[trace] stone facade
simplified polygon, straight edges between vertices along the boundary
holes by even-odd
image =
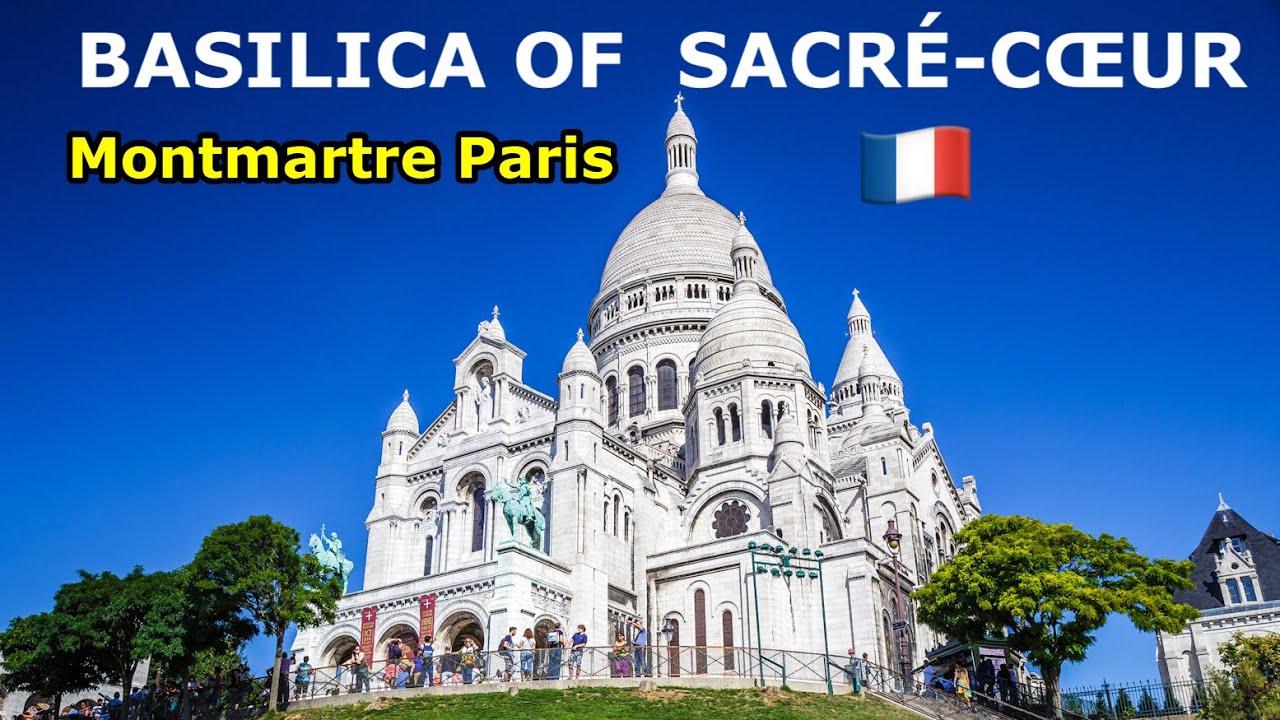
[[[1212,671],[1224,669],[1219,652],[1219,647],[1238,633],[1248,636],[1280,633],[1280,543],[1274,535],[1257,530],[1225,503],[1220,497],[1219,505],[1197,548],[1189,557],[1196,564],[1192,576],[1196,587],[1176,594],[1174,598],[1201,610],[1201,617],[1187,623],[1183,631],[1175,634],[1161,632],[1157,634],[1156,658],[1164,682],[1205,681]]]
[[[981,512],[973,477],[957,482],[944,461],[932,426],[912,424],[900,380],[872,333],[871,316],[856,290],[846,320],[850,339],[830,394],[813,376],[805,345],[788,316],[786,303],[746,222],[703,194],[697,170],[698,140],[688,116],[679,106],[666,131],[666,189],[623,229],[605,265],[600,289],[587,314],[588,341],[579,330],[551,395],[531,388],[522,375],[523,352],[508,339],[497,310],[455,360],[454,400],[422,429],[406,395],[387,423],[369,516],[363,590],[344,596],[336,624],[300,632],[293,647],[320,667],[343,660],[360,638],[362,609],[377,607],[375,657],[381,658],[391,637],[433,632],[439,648],[471,635],[491,650],[509,625],[543,631],[550,622],[587,626],[592,645],[606,645],[629,619],[643,618],[658,641],[687,646],[757,646],[844,653],[851,647],[895,668],[903,651],[915,667],[943,638],[913,622],[913,608],[904,607],[906,642],[892,635],[898,612],[892,556],[881,539],[892,519],[902,534],[899,581],[904,596],[954,553],[952,534]],[[496,483],[514,484],[524,476],[534,485],[548,523],[542,548],[532,549],[511,536],[489,494]],[[751,541],[823,550],[822,582],[763,576],[754,584],[746,545]],[[420,628],[419,598],[435,595],[435,627]]]

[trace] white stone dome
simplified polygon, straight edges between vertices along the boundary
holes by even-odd
[[[666,133],[667,137],[670,138],[676,135],[685,135],[690,137],[696,139],[694,128],[689,118],[682,108],[678,108],[670,120]]]
[[[579,328],[576,342],[567,353],[562,366],[561,375],[573,372],[583,372],[597,375],[597,368],[595,358],[583,340],[583,332]]]
[[[639,212],[621,232],[606,262],[601,281],[601,291],[607,291],[634,278],[681,274],[703,274],[731,279],[733,275],[730,252],[739,228],[739,220],[724,207],[694,189],[670,188],[663,195]],[[767,269],[763,269],[759,279],[766,284],[773,285]]]
[[[405,389],[402,401],[392,413],[386,427],[386,432],[397,431],[406,431],[417,434],[419,429],[418,419],[415,412],[409,403],[409,391]]]
[[[787,370],[797,370],[806,376],[810,376],[810,365],[805,346],[796,329],[785,312],[775,303],[762,295],[755,282],[740,282],[735,285],[733,298],[718,310],[709,323],[702,337],[695,359],[694,370],[698,375],[712,377],[720,372],[743,367],[745,361],[756,367],[774,367]]]

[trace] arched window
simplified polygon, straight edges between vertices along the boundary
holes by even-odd
[[[629,511],[624,511],[623,520],[623,540],[628,542],[629,538],[630,515]]]
[[[677,408],[678,395],[677,386],[677,374],[675,362],[669,359],[659,362],[657,366],[658,380],[658,410],[671,410]]]
[[[427,536],[425,540],[424,557],[424,568],[423,575],[428,576],[432,574],[432,567],[434,551],[434,540],[435,528],[431,527],[426,527]],[[437,506],[437,501],[433,498],[428,497],[421,505],[421,510],[424,516],[424,523],[429,521],[434,522],[433,516]]]
[[[706,602],[704,589],[698,588],[694,594],[695,653],[695,674],[707,674],[707,653]]]
[[[761,429],[764,436],[769,439],[773,439],[773,408],[772,403],[768,400],[762,401],[761,412]]]
[[[580,390],[579,399],[584,399],[585,397],[585,383],[581,383],[583,384],[580,384]]]
[[[608,421],[609,425],[614,425],[618,422],[619,404],[619,396],[616,377],[610,377],[606,382]]]
[[[619,533],[619,519],[621,500],[620,495],[615,495],[614,499],[613,516],[613,535],[616,537]]]
[[[883,475],[887,475],[887,463],[886,459],[882,457],[881,459],[882,473]]]
[[[487,503],[485,493],[485,486],[483,482],[478,482],[473,485],[472,493],[473,509],[472,544],[472,552],[483,550],[485,532]]]
[[[723,446],[726,441],[724,417],[721,409],[717,408],[714,412],[714,416],[717,440],[717,445]]]
[[[724,666],[725,670],[735,670],[735,647],[733,617],[731,610],[724,610],[722,614],[722,636],[724,651]]]
[[[732,441],[736,442],[741,440],[741,421],[737,405],[735,404],[730,404],[728,410],[729,412],[731,436]]]
[[[747,532],[749,526],[750,514],[749,507],[737,500],[730,500],[713,513],[712,527],[716,538],[725,538],[743,534]]]
[[[634,417],[642,415],[646,412],[645,382],[645,376],[644,369],[639,366],[634,366],[628,372],[629,410],[629,416]]]

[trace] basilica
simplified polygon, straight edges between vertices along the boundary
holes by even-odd
[[[806,346],[788,314],[785,278],[775,278],[747,222],[705,194],[697,168],[699,140],[679,101],[665,134],[666,173],[664,190],[622,229],[608,258],[582,331],[565,330],[567,352],[551,393],[536,389],[521,372],[524,356],[495,312],[454,359],[454,399],[423,425],[406,392],[384,430],[367,526],[363,589],[343,596],[335,623],[300,630],[292,648],[319,668],[344,662],[359,644],[379,660],[391,639],[433,635],[438,649],[458,647],[467,637],[492,650],[508,627],[535,628],[540,639],[552,623],[587,626],[593,645],[606,645],[640,618],[661,644],[720,649],[760,647],[843,654],[851,649],[889,667],[916,666],[945,639],[915,620],[908,593],[955,553],[953,533],[981,513],[974,477],[954,478],[929,423],[912,423],[904,384],[875,337],[871,312],[855,289],[845,320],[849,340],[829,389],[814,376]],[[748,543],[800,549],[821,559],[821,582],[797,576],[755,578]],[[503,522],[503,499],[518,490],[543,518],[536,534]]]

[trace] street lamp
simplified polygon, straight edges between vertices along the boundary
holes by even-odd
[[[753,602],[756,618],[757,661],[760,684],[764,687],[763,657],[758,582],[757,577],[764,576],[782,578],[789,583],[793,577],[799,580],[818,580],[820,600],[824,649],[823,665],[829,694],[834,694],[830,668],[825,596],[821,563],[825,554],[820,550],[793,547],[788,550],[781,545],[772,546],[768,544],[757,545],[754,540],[746,543],[750,556],[750,567],[753,590]]]
[[[898,636],[901,672],[903,679],[905,693],[907,680],[910,676],[909,672],[910,664],[909,653],[906,638],[906,621],[904,615],[905,608],[901,591],[899,557],[902,534],[897,530],[895,520],[890,517],[883,539],[890,550],[892,555],[894,570],[894,581],[897,600],[896,615],[893,630]]]

